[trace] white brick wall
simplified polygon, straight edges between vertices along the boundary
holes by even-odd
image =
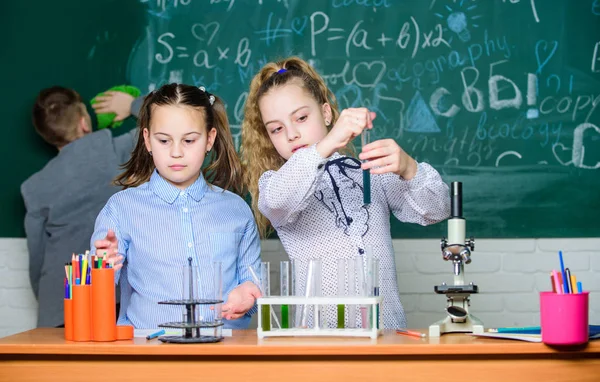
[[[28,254],[25,239],[10,239],[2,238],[0,241],[0,337],[27,330],[35,327],[37,320],[37,303],[30,285],[28,270]]]
[[[473,262],[466,266],[466,279],[478,285],[481,293],[472,297],[471,312],[483,320],[485,327],[539,325],[539,309],[538,292],[549,289],[549,272],[558,267],[558,250],[563,250],[565,262],[574,271],[586,290],[590,290],[590,323],[600,324],[600,238],[587,239],[558,239],[476,240],[476,248],[472,256]],[[409,328],[422,328],[444,317],[445,296],[434,294],[433,287],[444,281],[452,283],[452,264],[442,260],[437,239],[420,240],[395,240],[393,244],[396,252],[397,271],[401,298],[407,314]],[[37,305],[29,284],[28,273],[28,258],[25,239],[0,239],[0,337],[30,329],[36,325]],[[279,270],[278,262],[285,257],[281,244],[277,241],[269,240],[262,243],[262,261],[272,261],[272,291],[278,290]],[[254,321],[251,327],[257,327]]]

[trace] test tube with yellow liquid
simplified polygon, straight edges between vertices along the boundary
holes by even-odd
[[[348,259],[338,259],[338,281],[337,296],[340,297],[347,295],[346,283],[348,279],[346,277],[348,269]],[[337,328],[341,329],[345,328],[345,304],[337,304]]]
[[[261,262],[260,267],[260,288],[261,292],[264,297],[270,297],[270,262]],[[261,306],[261,326],[263,331],[271,331],[271,305],[266,304]]]

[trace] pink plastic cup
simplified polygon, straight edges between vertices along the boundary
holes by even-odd
[[[540,292],[541,326],[542,342],[549,345],[580,345],[588,342],[589,334],[588,318],[589,314],[588,304],[589,298],[589,292],[585,292],[574,294],[559,294],[551,292]]]

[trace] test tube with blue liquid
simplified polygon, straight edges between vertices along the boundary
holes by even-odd
[[[371,203],[371,185],[370,170],[363,170],[363,204],[367,205]],[[370,131],[365,128],[361,134],[361,144],[363,149],[370,142]],[[366,163],[366,160],[362,161]]]

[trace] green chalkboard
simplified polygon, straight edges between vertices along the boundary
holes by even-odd
[[[2,138],[0,142],[0,158],[2,165],[3,179],[0,191],[0,237],[24,237],[23,221],[25,212],[19,188],[21,183],[29,176],[43,167],[57,152],[53,147],[45,143],[36,133],[31,122],[31,110],[37,93],[43,88],[58,85],[74,88],[88,101],[99,92],[128,81],[126,70],[132,48],[143,35],[147,20],[146,6],[137,1],[103,0],[91,1],[69,0],[53,1],[33,0],[29,1],[2,1],[0,8],[0,34],[4,37],[1,52],[1,72],[4,88],[0,110],[2,118]],[[120,134],[135,126],[135,121],[128,121],[114,132]]]
[[[0,220],[0,236],[21,236],[23,211],[18,192],[19,182],[42,166],[52,153],[34,134],[27,115],[38,88],[57,83],[76,88],[87,98],[106,87],[125,82],[147,91],[171,81],[202,85],[225,99],[237,143],[249,81],[264,62],[294,54],[311,61],[335,93],[341,107],[368,106],[378,113],[375,138],[393,137],[409,154],[436,167],[447,182],[462,180],[467,233],[476,237],[593,237],[600,233],[600,0],[319,0],[210,0],[74,1],[50,2],[38,0],[23,5],[12,2],[2,5],[1,28],[8,28],[8,49],[3,50],[11,93],[1,105],[7,119],[2,154],[7,167],[6,186],[2,188],[3,211]],[[393,237],[438,238],[446,233],[446,224],[423,227],[393,222]]]

